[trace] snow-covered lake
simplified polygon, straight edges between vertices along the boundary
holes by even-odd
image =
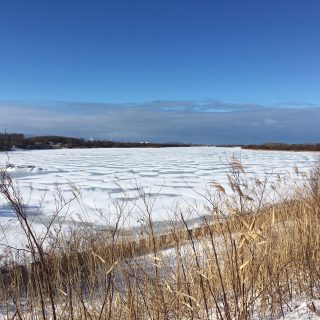
[[[152,214],[155,221],[167,220],[172,218],[172,213],[177,202],[187,205],[202,200],[201,196],[211,180],[218,181],[222,183],[226,182],[226,168],[225,163],[234,156],[241,160],[248,174],[263,175],[267,173],[274,176],[287,174],[293,171],[295,165],[302,169],[309,169],[317,158],[317,153],[291,152],[274,152],[241,150],[240,148],[199,147],[191,148],[127,149],[69,149],[34,151],[17,151],[6,154],[0,152],[0,167],[7,166],[12,177],[19,186],[30,215],[34,217],[35,222],[46,222],[47,217],[51,216],[56,206],[57,188],[61,191],[65,198],[70,198],[71,183],[81,190],[81,198],[62,210],[61,215],[66,214],[66,221],[84,221],[93,223],[97,225],[106,225],[114,223],[119,205],[131,216],[126,222],[128,227],[141,224],[143,202],[137,191],[142,186],[148,195],[146,199],[149,205],[153,205]],[[14,214],[6,204],[4,199],[0,197],[0,221],[2,230],[0,236],[4,231],[9,238],[17,234],[18,224]]]

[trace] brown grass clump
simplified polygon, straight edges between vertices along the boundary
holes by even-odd
[[[146,202],[147,234],[125,234],[118,226],[107,232],[98,231],[91,228],[78,228],[67,234],[58,231],[55,237],[49,239],[51,223],[48,227],[47,239],[38,239],[25,213],[22,198],[8,175],[3,172],[0,187],[0,191],[14,210],[28,239],[28,249],[20,252],[17,260],[14,249],[8,248],[9,252],[0,269],[0,308],[4,319],[240,319],[251,319],[254,314],[262,318],[267,315],[272,319],[284,314],[294,297],[316,298],[320,296],[320,258],[319,254],[320,234],[320,166],[314,168],[310,175],[300,175],[302,183],[294,190],[287,191],[286,185],[274,182],[268,187],[268,180],[248,179],[240,162],[235,160],[229,163],[228,188],[213,182],[211,187],[216,191],[204,196],[207,202],[207,209],[213,218],[204,218],[201,226],[190,229],[182,211],[177,213],[182,227],[173,228],[170,232],[159,234],[155,230],[150,209]]]

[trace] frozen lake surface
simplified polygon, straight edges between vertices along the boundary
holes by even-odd
[[[107,226],[115,223],[120,205],[129,217],[122,221],[126,227],[136,226],[142,223],[145,217],[142,213],[144,204],[139,195],[139,188],[143,187],[147,195],[146,200],[152,208],[152,216],[155,221],[163,221],[172,219],[175,206],[178,202],[185,206],[202,201],[201,195],[212,180],[218,181],[222,183],[226,183],[226,162],[234,156],[242,161],[247,173],[262,176],[266,174],[273,176],[290,174],[295,166],[305,170],[312,166],[317,157],[317,153],[261,151],[242,150],[237,148],[203,147],[191,147],[193,148],[127,149],[69,149],[34,151],[15,151],[8,154],[0,153],[0,167],[7,166],[12,177],[19,186],[29,214],[36,224],[46,223],[52,215],[56,208],[57,188],[61,191],[66,199],[71,197],[71,184],[75,185],[81,192],[81,197],[62,210],[60,214],[66,222],[82,221],[96,225]],[[1,237],[5,233],[8,238],[15,237],[19,229],[15,216],[2,198],[0,198],[0,209]]]

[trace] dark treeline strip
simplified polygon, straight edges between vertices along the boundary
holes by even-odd
[[[270,150],[289,151],[320,151],[320,143],[316,144],[294,144],[274,143],[264,143],[266,144],[254,145],[248,145],[242,146],[242,149],[263,150]]]
[[[138,142],[120,142],[105,140],[87,140],[80,138],[76,138],[60,136],[46,136],[26,137],[22,134],[12,133],[14,134],[0,134],[0,151],[10,151],[13,147],[23,149],[30,150],[45,149],[74,148],[129,148],[138,147],[149,148],[172,147],[183,147],[190,146],[190,144],[168,143],[160,143]]]

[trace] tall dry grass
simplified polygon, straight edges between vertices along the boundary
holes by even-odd
[[[2,317],[7,319],[250,319],[254,316],[262,318],[267,315],[272,320],[284,314],[294,298],[304,296],[310,298],[320,297],[320,259],[319,255],[320,235],[320,166],[318,165],[308,174],[297,173],[301,183],[293,188],[291,183],[285,181],[271,182],[247,177],[241,163],[234,159],[229,162],[228,187],[212,182],[210,193],[205,195],[207,215],[202,218],[202,225],[190,229],[184,212],[177,210],[176,215],[180,221],[180,227],[173,227],[171,231],[163,234],[158,233],[152,220],[152,206],[147,200],[147,195],[141,192],[147,224],[143,227],[147,233],[134,235],[123,231],[116,222],[114,229],[103,232],[89,227],[75,229],[70,233],[56,232],[54,238],[51,233],[52,223],[48,225],[45,239],[38,239],[26,214],[23,200],[10,176],[3,172],[0,187],[0,191],[14,210],[28,241],[27,249],[21,250],[7,247],[7,255],[1,259],[0,280],[0,305]],[[69,202],[61,200],[54,217]],[[74,200],[79,196],[75,189]],[[190,207],[190,211],[198,209]]]

